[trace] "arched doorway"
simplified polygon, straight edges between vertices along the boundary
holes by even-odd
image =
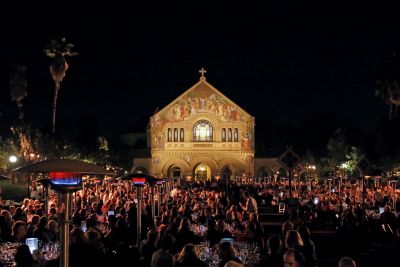
[[[267,166],[264,166],[262,167],[258,170],[257,175],[259,177],[266,177],[271,176],[271,172],[269,170]]]
[[[194,172],[195,181],[203,181],[210,180],[211,178],[211,168],[207,165],[203,163],[200,163],[195,167]]]
[[[284,168],[280,168],[278,174],[278,178],[288,178],[288,174],[286,170]]]
[[[176,166],[172,166],[169,170],[168,175],[169,177],[173,177],[173,178],[177,177],[181,177],[182,172],[180,167]]]

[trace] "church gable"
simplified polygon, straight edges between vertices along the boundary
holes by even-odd
[[[200,113],[205,113],[213,115],[219,118],[223,122],[245,122],[251,120],[251,116],[232,101],[211,85],[205,81],[204,76],[200,81],[160,111],[153,116],[154,120],[161,120],[163,123],[187,121],[190,116]]]

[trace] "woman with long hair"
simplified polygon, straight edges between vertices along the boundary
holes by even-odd
[[[301,252],[303,252],[304,243],[298,231],[294,230],[289,230],[286,235],[285,242],[285,248],[287,249],[291,248]]]
[[[9,226],[10,230],[14,224],[14,219],[13,221],[11,213],[7,210],[2,210],[0,214],[4,216],[4,221],[8,228]]]
[[[316,265],[316,256],[315,245],[310,236],[310,231],[308,227],[306,225],[302,224],[303,225],[299,225],[297,229],[303,241],[303,253],[305,257],[305,267],[315,267]]]
[[[176,267],[206,267],[207,265],[206,263],[199,259],[197,246],[191,243],[189,243],[184,246],[179,255],[178,260],[176,263]]]

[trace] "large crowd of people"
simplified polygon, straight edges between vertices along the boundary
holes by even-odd
[[[395,191],[387,185],[362,189],[358,184],[342,183],[340,187],[321,183],[299,182],[290,191],[287,181],[272,182],[264,179],[250,183],[232,182],[177,182],[169,187],[163,187],[155,197],[156,217],[152,218],[150,186],[142,189],[142,197],[138,199],[136,189],[127,181],[112,181],[85,187],[74,194],[70,238],[70,266],[87,266],[92,263],[98,266],[109,266],[113,264],[130,262],[139,266],[163,267],[174,266],[211,266],[209,262],[201,256],[204,245],[216,250],[219,258],[218,266],[243,266],[244,261],[235,247],[235,242],[245,242],[253,244],[259,256],[250,263],[255,266],[289,266],[318,267],[318,256],[316,252],[316,246],[311,237],[309,228],[311,224],[323,224],[346,234],[350,234],[374,220],[387,227],[392,233],[393,238],[399,237],[400,219],[396,212],[400,205]],[[36,192],[33,198],[25,199],[20,207],[10,206],[2,208],[0,218],[0,245],[7,242],[24,243],[26,238],[35,237],[43,243],[59,241],[59,227],[63,206],[56,194],[51,194],[47,206]],[[293,212],[293,220],[285,222],[279,235],[272,235],[265,233],[262,224],[259,220],[260,208],[265,208],[275,211],[281,202],[286,208],[284,212]],[[18,248],[16,259],[17,266],[33,266],[36,261],[18,263],[21,254],[31,254],[24,244]],[[137,201],[142,201],[141,224],[141,232],[137,233]],[[355,262],[348,258],[342,258],[338,266],[355,266]],[[383,208],[383,212],[375,213],[379,208]],[[48,265],[57,264],[49,261]]]

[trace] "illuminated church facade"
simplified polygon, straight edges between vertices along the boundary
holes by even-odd
[[[156,177],[180,177],[190,180],[207,180],[213,177],[225,179],[229,177],[245,175],[254,176],[255,165],[261,160],[254,160],[254,136],[255,118],[237,105],[207,81],[202,68],[200,80],[168,105],[156,113],[151,117],[147,132],[148,146],[151,152],[151,157],[134,158],[134,168],[145,170]],[[271,175],[269,166],[264,174]]]

